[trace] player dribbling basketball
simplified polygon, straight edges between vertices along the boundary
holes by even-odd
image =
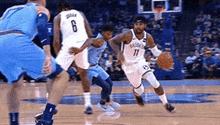
[[[111,39],[109,41],[110,45],[115,52],[116,52],[118,60],[122,63],[122,67],[130,83],[132,84],[133,88],[133,92],[138,105],[143,106],[144,106],[144,102],[141,96],[141,95],[144,91],[144,87],[142,83],[141,82],[142,78],[148,81],[153,87],[155,91],[158,95],[163,104],[167,111],[171,113],[175,111],[175,107],[174,107],[168,102],[165,94],[162,87],[154,75],[149,65],[145,60],[144,55],[145,52],[147,47],[145,46],[149,46],[150,49],[154,56],[158,57],[161,53],[161,52],[154,43],[152,36],[148,33],[143,30],[147,27],[147,20],[144,16],[138,15],[133,20],[134,24],[134,28],[117,35]],[[122,42],[122,50],[120,50],[117,44],[118,42]]]

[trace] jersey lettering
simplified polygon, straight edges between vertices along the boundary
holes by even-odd
[[[71,21],[73,32],[77,32],[77,28],[76,21],[74,20]]]
[[[135,49],[134,52],[133,56],[137,56],[139,52],[139,49]]]

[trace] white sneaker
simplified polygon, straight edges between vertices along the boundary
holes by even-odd
[[[97,107],[98,109],[103,110],[107,112],[115,112],[113,111],[115,110],[106,103],[105,105],[103,105],[99,103],[98,102]]]
[[[111,101],[108,103],[110,107],[111,106],[113,109],[117,109],[121,107],[121,105],[120,104],[116,102]]]

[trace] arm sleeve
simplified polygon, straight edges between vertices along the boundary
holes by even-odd
[[[43,46],[46,45],[50,45],[50,41],[48,31],[47,24],[48,26],[47,22],[47,18],[48,19],[46,14],[42,13],[41,13],[37,15],[37,23],[38,35],[41,42],[42,47]]]
[[[157,46],[152,47],[154,48],[150,48],[150,49],[154,56],[158,57],[162,52],[162,51],[157,48]]]

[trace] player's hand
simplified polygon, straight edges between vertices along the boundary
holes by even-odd
[[[71,47],[69,50],[69,54],[71,54],[75,55],[81,52],[81,49],[75,47]]]
[[[51,55],[47,55],[44,63],[42,73],[46,75],[46,76],[51,74],[52,70],[52,64]]]
[[[123,63],[125,59],[124,60],[124,56],[122,52],[118,52],[117,55],[117,62],[118,64],[122,64]]]

